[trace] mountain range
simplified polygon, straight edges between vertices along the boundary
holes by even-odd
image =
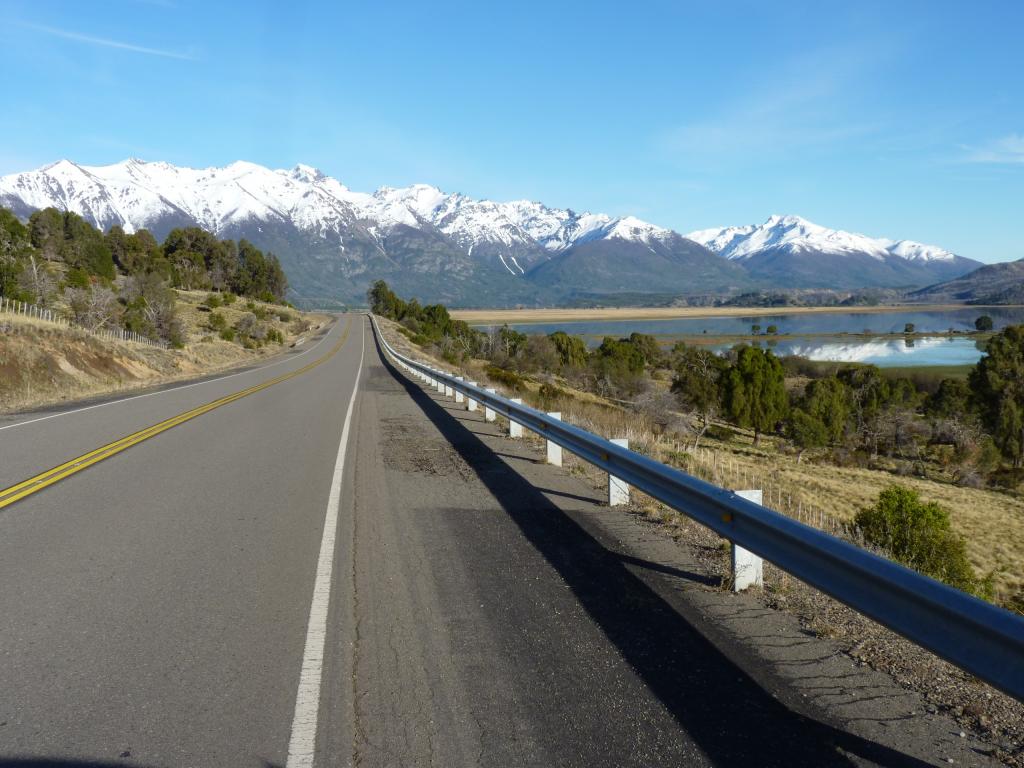
[[[529,201],[496,202],[476,199],[420,184],[402,188],[382,187],[372,194],[354,191],[309,165],[276,171],[246,161],[206,170],[131,159],[107,166],[86,166],[63,160],[37,170],[0,177],[0,204],[25,219],[35,210],[51,206],[76,212],[101,229],[120,224],[128,232],[145,228],[161,239],[175,226],[200,226],[222,237],[245,238],[281,257],[296,299],[306,303],[361,302],[372,279],[385,278],[400,294],[465,306],[525,306],[614,301],[625,295],[638,302],[664,300],[674,296],[729,292],[774,287],[921,287],[960,276],[982,265],[940,248],[905,240],[891,241],[827,229],[795,216],[773,216],[761,225],[702,230],[685,235],[635,218],[576,212]]]

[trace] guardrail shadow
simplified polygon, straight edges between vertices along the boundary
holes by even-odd
[[[863,760],[894,768],[922,768],[930,763],[800,713],[781,702],[714,645],[681,614],[628,568],[620,554],[610,551],[516,471],[493,472],[496,458],[488,446],[438,402],[396,368],[374,337],[382,363],[477,476],[530,543],[559,574],[584,609],[652,693],[657,696],[687,734],[716,765],[852,766]]]

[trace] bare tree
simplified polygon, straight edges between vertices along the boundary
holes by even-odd
[[[116,296],[112,290],[103,286],[95,286],[91,289],[70,288],[65,291],[65,297],[68,302],[73,316],[76,322],[84,327],[94,331],[117,325],[120,314],[120,307]]]
[[[29,253],[27,269],[22,272],[19,279],[20,287],[33,296],[33,302],[38,305],[44,307],[50,306],[57,290],[57,283],[47,266],[37,260],[34,254]]]

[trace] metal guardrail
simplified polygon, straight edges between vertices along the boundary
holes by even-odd
[[[1024,702],[1024,618],[743,498],[733,492],[702,481],[530,407],[518,404],[398,353],[388,344],[371,314],[375,333],[385,351],[402,367],[430,377],[539,434],[590,463],[704,525],[725,538],[775,564],[782,569],[1014,697]]]

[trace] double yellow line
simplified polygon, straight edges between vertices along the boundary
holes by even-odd
[[[335,355],[345,343],[349,334],[351,321],[348,321],[340,339],[334,347],[323,356],[299,369],[208,403],[155,424],[81,455],[28,479],[0,491],[0,509],[12,504],[87,468],[172,428],[220,407],[310,371]]]

